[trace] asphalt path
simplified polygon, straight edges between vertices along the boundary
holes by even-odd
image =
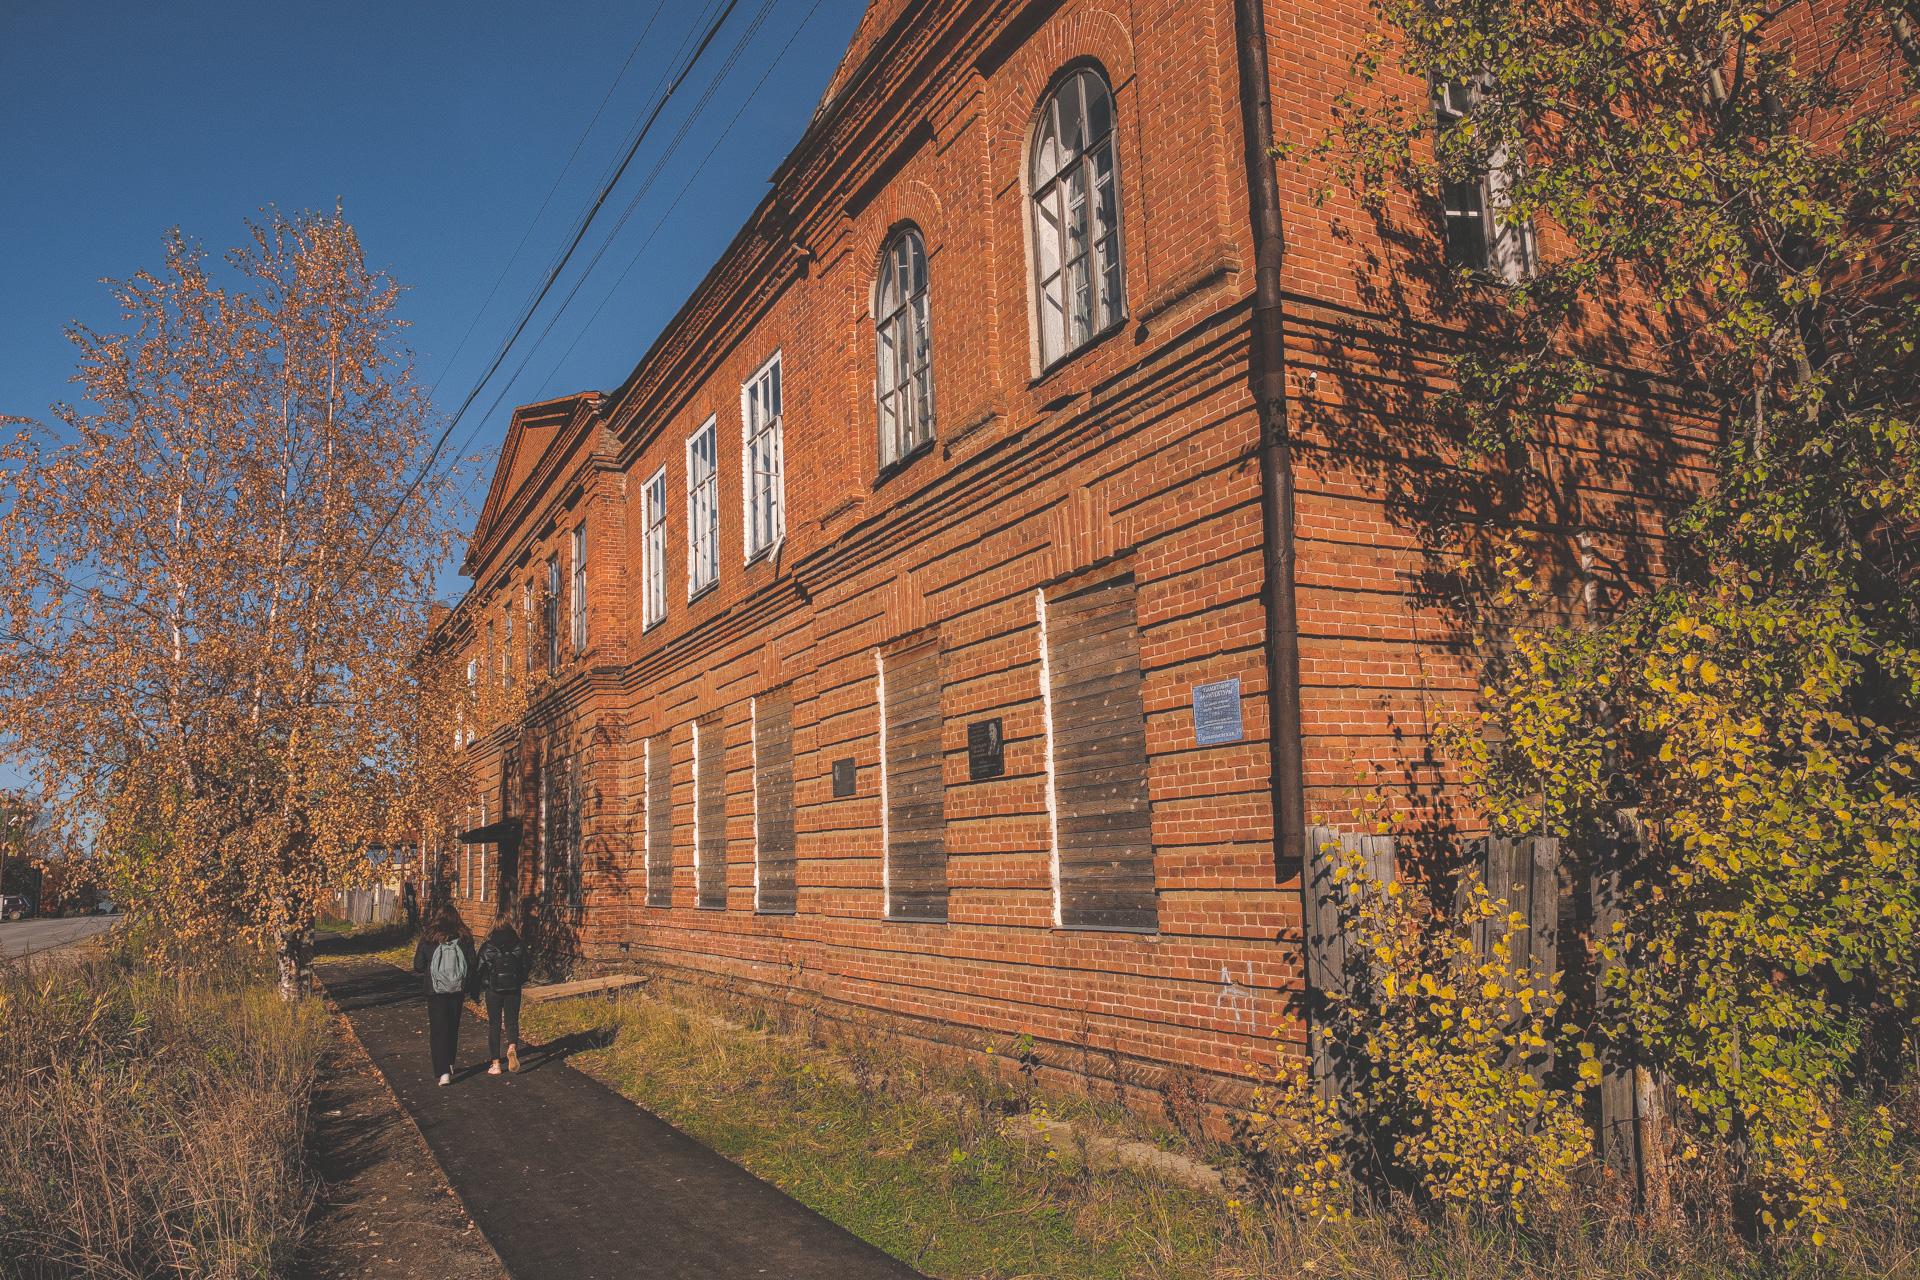
[[[461,1034],[466,1052],[452,1088],[437,1088],[430,1073],[422,979],[389,965],[371,963],[325,967],[327,988],[446,1172],[449,1181],[515,1280],[923,1280],[913,1269],[881,1252],[567,1064],[564,1058],[593,1037],[581,1035],[530,1050],[519,1075],[484,1075],[485,1027],[468,1020]]]
[[[44,919],[28,919],[0,924],[0,958],[19,958],[68,946],[104,932],[116,922],[119,916],[88,916],[84,917]]]

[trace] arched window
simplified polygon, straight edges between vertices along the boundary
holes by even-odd
[[[874,304],[877,362],[876,393],[882,466],[896,462],[933,438],[934,428],[926,257],[923,241],[917,230],[906,228],[887,243],[880,266]]]
[[[1033,244],[1041,365],[1048,366],[1122,320],[1126,314],[1113,98],[1105,79],[1095,70],[1083,67],[1064,78],[1042,106],[1033,144],[1030,179],[1033,205]]]

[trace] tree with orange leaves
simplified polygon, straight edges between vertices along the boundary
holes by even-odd
[[[239,936],[275,950],[285,995],[305,990],[315,910],[337,890],[370,875],[369,850],[397,842],[410,827],[403,799],[413,745],[414,657],[424,632],[431,569],[451,537],[440,481],[408,486],[425,448],[429,408],[400,337],[399,286],[366,264],[355,232],[338,211],[289,217],[270,211],[221,267],[176,231],[166,238],[164,266],[112,285],[121,312],[117,333],[72,325],[83,402],[54,406],[55,425],[18,422],[0,458],[0,748],[36,777],[63,827],[83,839],[112,891],[151,924],[156,960],[185,968],[213,942]]]

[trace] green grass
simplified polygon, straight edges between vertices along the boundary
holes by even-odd
[[[571,1060],[851,1231],[935,1277],[1049,1277],[1058,1280],[1119,1280],[1123,1277],[1188,1277],[1215,1274],[1234,1232],[1233,1214],[1219,1198],[1120,1169],[1093,1174],[1075,1154],[1004,1133],[999,1122],[1009,1090],[979,1078],[931,1071],[883,1042],[852,1056],[812,1045],[802,1036],[780,1035],[723,1023],[709,1010],[632,997],[616,1001],[576,1000],[529,1007],[523,1022],[536,1042],[575,1036],[606,1046],[577,1052]]]
[[[405,967],[411,964],[415,935],[403,925],[353,925],[342,922],[326,922],[316,927],[315,962],[321,964],[376,960]]]
[[[1072,1150],[1053,1150],[1000,1121],[1006,1104],[1038,1103],[1085,1129],[1103,1125],[1192,1152],[1185,1141],[1087,1099],[1030,1099],[1011,1072],[1012,1085],[925,1065],[876,1024],[852,1044],[825,1045],[809,1024],[762,1025],[792,1014],[679,993],[586,998],[529,1006],[522,1022],[534,1042],[576,1038],[572,1062],[860,1236],[935,1277],[1001,1280],[1249,1280],[1254,1277],[1345,1277],[1354,1280],[1767,1280],[1920,1280],[1920,1099],[1908,1098],[1904,1139],[1891,1151],[1842,1147],[1858,1197],[1827,1249],[1756,1250],[1728,1233],[1697,1222],[1658,1226],[1588,1201],[1521,1232],[1459,1220],[1437,1221],[1395,1204],[1376,1206],[1340,1223],[1314,1221],[1280,1203],[1243,1209],[1219,1197],[1126,1170],[1090,1170]]]

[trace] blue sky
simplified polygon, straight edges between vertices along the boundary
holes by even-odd
[[[339,0],[326,4],[0,1],[0,413],[46,418],[49,403],[71,395],[72,350],[62,333],[69,320],[112,325],[111,299],[100,281],[159,264],[163,231],[175,225],[216,253],[243,238],[242,220],[269,203],[289,211],[343,204],[371,261],[408,286],[409,339],[441,412],[451,412],[482,372],[665,80],[668,67],[722,0],[572,0],[552,5]],[[514,371],[577,278],[586,281],[492,415],[481,416],[504,384],[491,382],[451,438],[477,451],[498,448],[509,406],[582,387],[611,388],[623,378],[766,191],[766,179],[799,136],[864,7],[863,0],[744,0],[668,108],[502,373]],[[771,8],[597,266],[585,267],[765,4]],[[441,576],[441,595],[455,597],[465,583],[449,565]],[[470,505],[484,495],[486,466],[468,480]],[[577,143],[580,148],[544,213],[534,220]]]

